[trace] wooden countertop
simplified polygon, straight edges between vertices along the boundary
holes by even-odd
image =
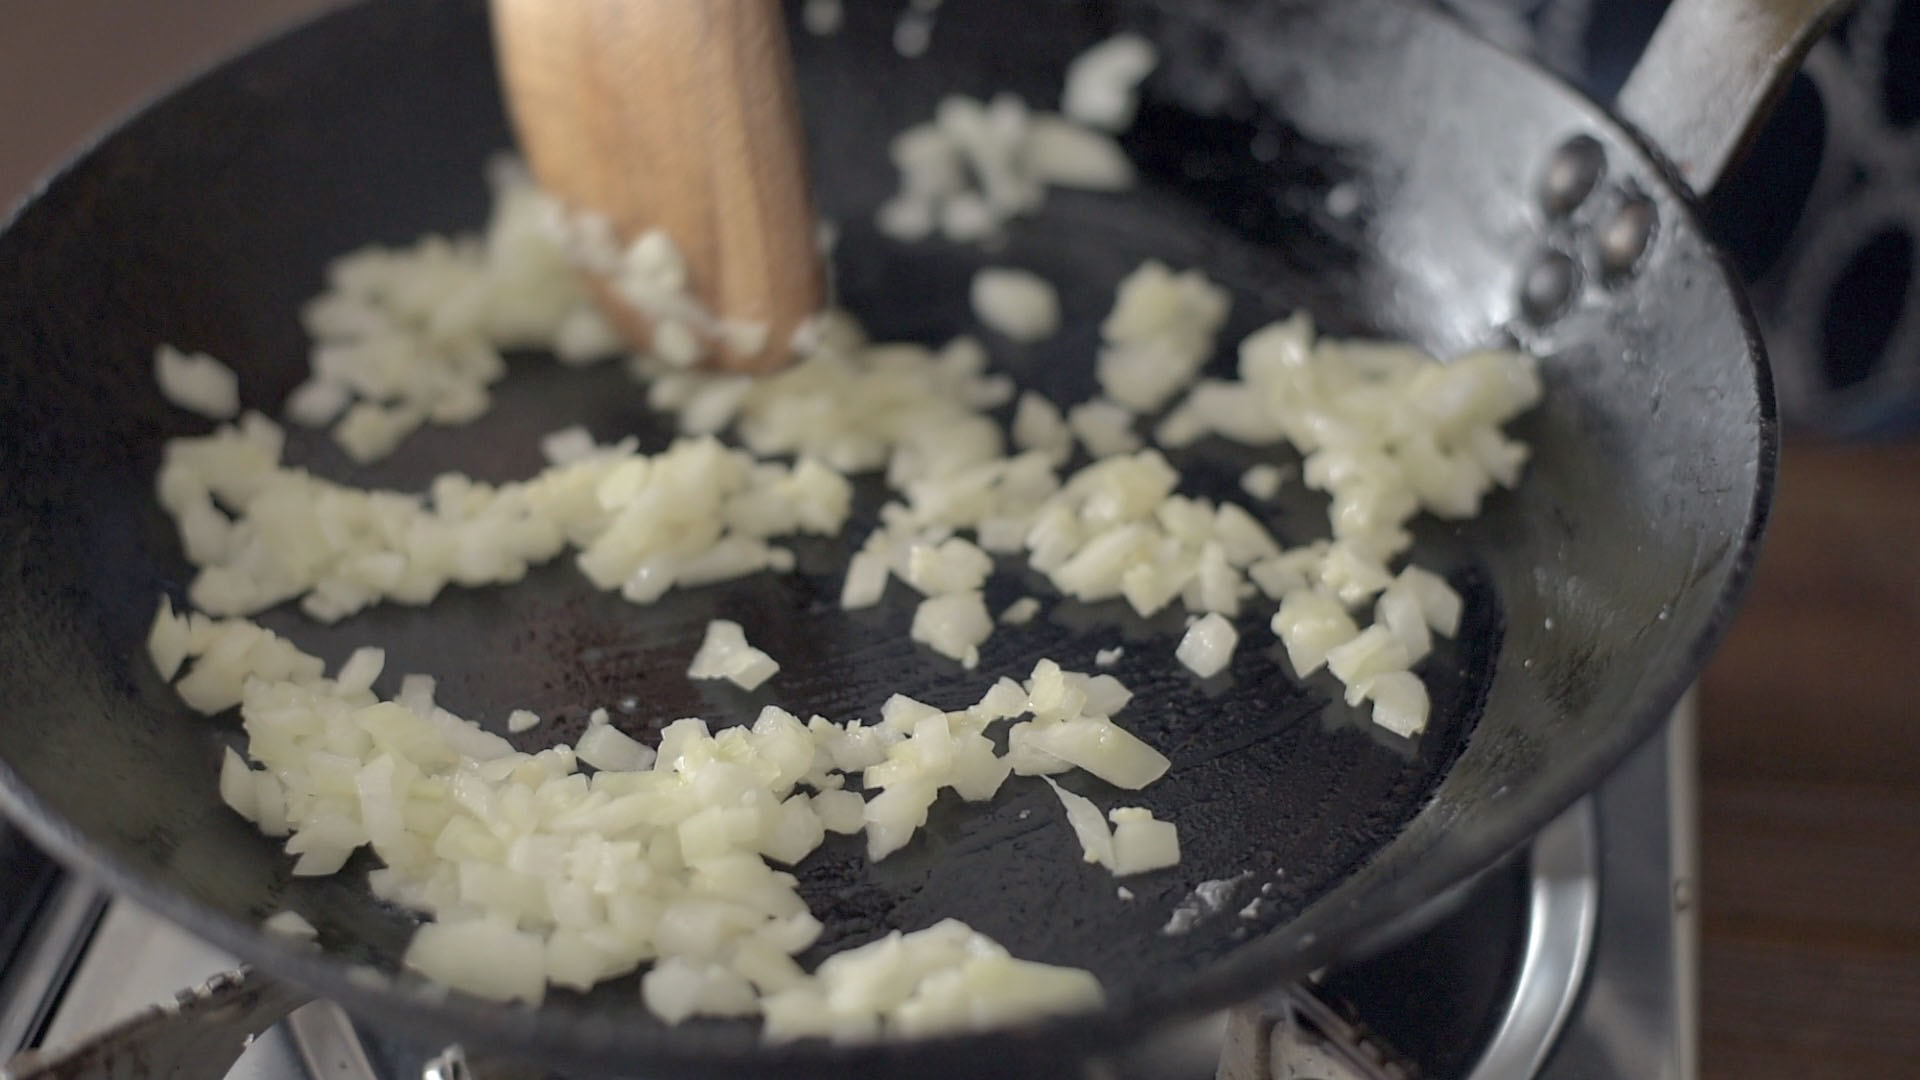
[[[1789,441],[1772,523],[1748,600],[1704,680],[1702,696],[1702,1075],[1741,1080],[1920,1076],[1920,444],[1834,448]]]

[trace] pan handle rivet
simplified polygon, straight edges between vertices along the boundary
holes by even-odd
[[[1649,246],[1657,228],[1657,211],[1651,199],[1639,194],[1626,199],[1599,231],[1596,238],[1602,271],[1609,277],[1622,277],[1631,273]]]
[[[1539,185],[1538,198],[1542,207],[1551,218],[1564,217],[1580,205],[1596,187],[1605,169],[1606,159],[1604,150],[1598,141],[1591,136],[1582,134],[1569,139],[1556,149],[1549,159]]]
[[[1573,259],[1561,252],[1549,249],[1540,253],[1526,271],[1521,284],[1520,295],[1521,308],[1526,317],[1536,323],[1545,323],[1559,316],[1572,301],[1578,282],[1578,268]]]

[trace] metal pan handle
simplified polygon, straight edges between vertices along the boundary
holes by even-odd
[[[1807,50],[1837,16],[1850,5],[1850,0],[1674,0],[1616,100],[1616,111],[1646,134],[1677,166],[1695,193],[1707,196],[1750,141]]]
[[[215,976],[202,986],[182,992],[172,1001],[154,1006],[62,1049],[24,1052],[0,1067],[0,1080],[221,1080],[251,1041],[307,999],[306,994],[245,968]]]

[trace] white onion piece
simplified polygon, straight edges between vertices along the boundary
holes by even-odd
[[[977,665],[979,658],[978,648],[992,633],[993,621],[978,590],[929,597],[917,607],[909,632],[910,639],[927,645],[939,654],[956,660],[969,670]]]
[[[1128,410],[1105,398],[1097,398],[1072,407],[1067,413],[1067,425],[1093,458],[1104,458],[1131,453],[1142,446],[1139,436],[1132,430],[1133,415]]]
[[[1375,607],[1375,624],[1384,626],[1397,639],[1407,656],[1409,664],[1418,664],[1432,649],[1432,632],[1425,619],[1418,595],[1401,578],[1396,580],[1381,593]]]
[[[975,315],[987,326],[1014,341],[1025,344],[1037,342],[1053,336],[1059,328],[1060,316],[1058,294],[1050,282],[1036,274],[1023,270],[988,267],[977,271],[970,286],[970,298]]]
[[[154,361],[155,377],[162,395],[173,404],[211,419],[221,420],[232,418],[240,409],[237,377],[231,369],[205,353],[186,354],[164,343],[155,350]]]
[[[978,591],[994,567],[991,558],[976,545],[958,537],[948,539],[936,546],[916,543],[909,549],[907,570],[904,578],[908,584],[926,596]]]
[[[1405,671],[1389,671],[1370,677],[1362,686],[1363,696],[1373,704],[1372,715],[1373,722],[1403,737],[1411,738],[1425,730],[1429,711],[1429,696],[1425,686],[1415,674]]]
[[[1099,354],[1095,374],[1107,398],[1135,412],[1152,413],[1190,383],[1213,351],[1215,336],[1226,317],[1230,302],[1229,294],[1194,270],[1176,274],[1160,262],[1148,260],[1120,283],[1113,310],[1100,327],[1105,344]]]
[[[725,679],[747,690],[755,690],[779,670],[779,664],[764,652],[748,644],[742,627],[734,621],[717,619],[708,624],[702,644],[689,665],[687,676],[694,679]]]
[[[1400,572],[1397,581],[1414,595],[1429,626],[1434,632],[1444,637],[1452,637],[1457,634],[1463,608],[1463,603],[1459,595],[1439,576],[1411,564]]]
[[[1320,668],[1325,662],[1330,651],[1352,640],[1360,631],[1341,603],[1331,597],[1314,589],[1300,589],[1286,594],[1271,621],[1271,628],[1287,649],[1289,660],[1298,677],[1304,678]]]
[[[877,604],[883,594],[889,571],[887,557],[882,553],[864,550],[855,554],[849,562],[841,593],[840,604],[843,610],[854,610],[870,607]]]
[[[239,815],[250,821],[258,821],[258,792],[252,778],[252,770],[241,756],[230,747],[223,751],[219,782],[219,790],[222,800]]]
[[[590,726],[575,744],[575,752],[580,762],[598,769],[620,772],[635,772],[651,767],[655,757],[654,751],[607,723]]]
[[[1348,686],[1346,696],[1348,704],[1359,704],[1366,682],[1378,675],[1407,670],[1410,658],[1399,640],[1386,626],[1377,624],[1367,628],[1350,640],[1327,652],[1326,662],[1330,672]]]
[[[1013,444],[1023,450],[1036,450],[1044,452],[1056,464],[1064,464],[1072,454],[1073,435],[1059,409],[1053,402],[1031,391],[1020,394],[1011,431]]]
[[[1110,868],[1116,866],[1113,839],[1105,817],[1089,799],[1061,787],[1049,777],[1044,779],[1064,807],[1068,822],[1080,845],[1086,862]]]
[[[1019,598],[1009,604],[1001,613],[1000,620],[1004,624],[1017,626],[1029,624],[1041,609],[1041,602],[1036,598],[1029,596]]]
[[[1284,482],[1285,474],[1279,466],[1268,464],[1258,464],[1248,468],[1241,476],[1240,487],[1251,496],[1262,501],[1270,501],[1278,494]]]
[[[1176,658],[1199,678],[1210,678],[1226,669],[1238,642],[1238,634],[1230,622],[1218,614],[1207,614],[1190,625],[1176,649]]]
[[[1119,34],[1087,49],[1068,64],[1061,99],[1061,110],[1068,117],[1088,126],[1111,131],[1122,131],[1131,124],[1137,107],[1136,88],[1158,62],[1157,51],[1151,42],[1136,34]]]
[[[1122,807],[1111,811],[1109,815],[1114,824],[1112,837],[1113,859],[1110,865],[1116,877],[1136,874],[1177,865],[1181,859],[1175,823],[1155,819],[1150,809],[1135,807]]]
[[[1131,790],[1138,790],[1162,776],[1170,765],[1168,758],[1105,718],[1083,717],[1051,724],[1029,721],[1015,726],[1011,735],[1024,734],[1029,746],[1086,771],[1113,785]]]
[[[179,671],[190,649],[190,635],[188,619],[174,614],[170,599],[162,595],[147,638],[148,655],[163,681],[171,681]]]
[[[546,984],[545,948],[540,937],[491,918],[426,923],[417,929],[403,957],[406,966],[430,978],[480,997],[503,1001],[520,1000],[536,1006],[543,1000]]]

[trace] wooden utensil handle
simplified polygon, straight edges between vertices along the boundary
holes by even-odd
[[[720,350],[722,366],[761,370],[783,361],[793,329],[822,304],[822,277],[786,32],[779,0],[493,0],[494,30],[510,114],[530,166],[544,188],[571,206],[603,212],[624,240],[653,227],[666,230],[686,258],[691,293],[721,317],[765,323],[768,347],[752,356]]]

